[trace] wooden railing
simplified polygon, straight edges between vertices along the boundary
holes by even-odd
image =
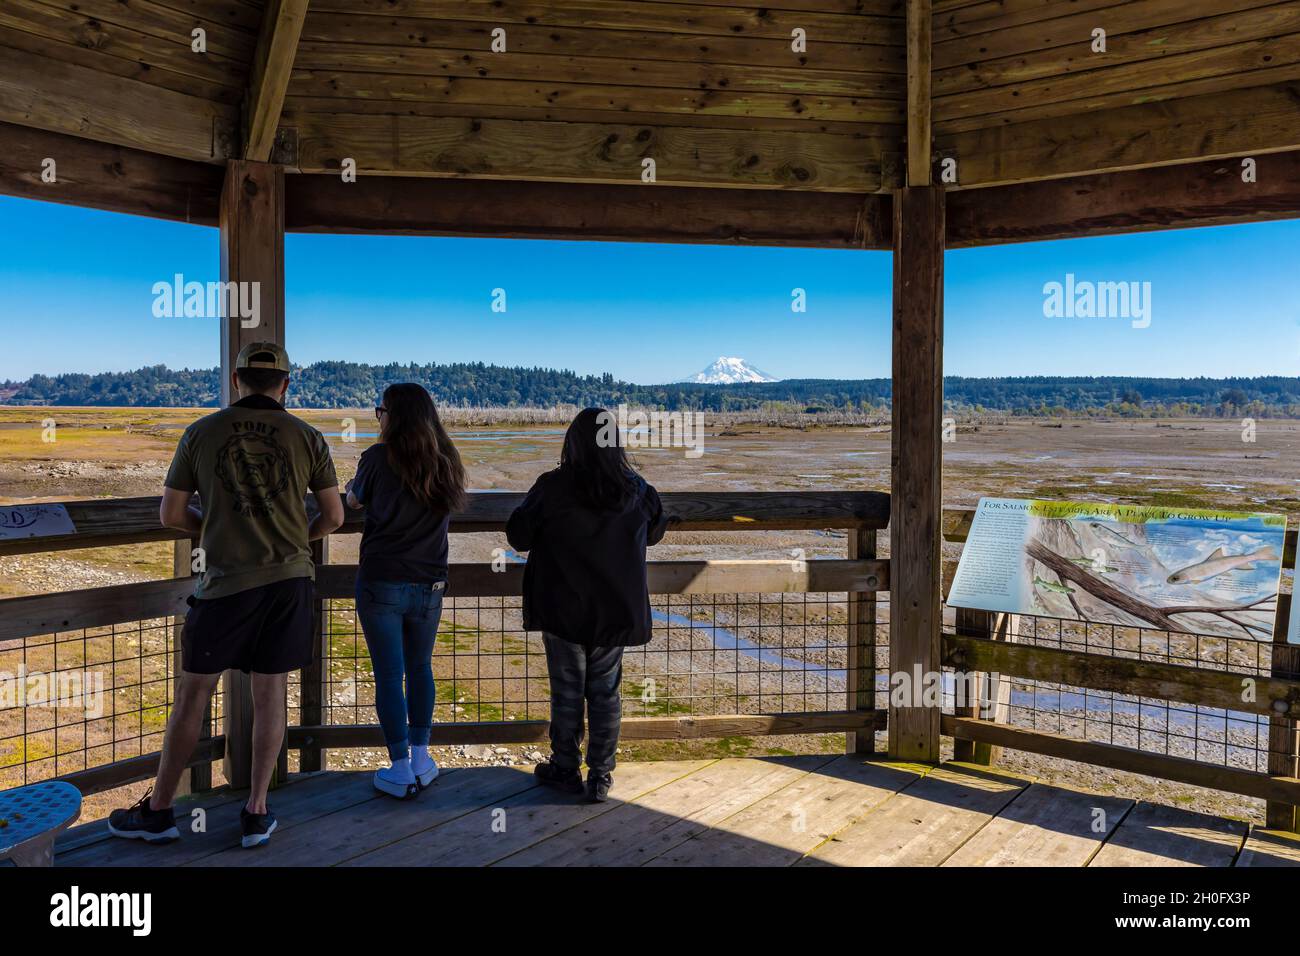
[[[800,562],[760,560],[651,561],[648,568],[650,591],[657,595],[844,593],[848,601],[848,654],[844,708],[822,711],[752,714],[692,714],[624,719],[623,734],[629,739],[846,732],[855,751],[870,752],[876,731],[885,727],[885,714],[874,709],[876,644],[875,594],[888,589],[889,563],[875,557],[875,533],[888,524],[889,495],[870,492],[813,492],[793,494],[666,493],[662,496],[672,531],[843,530],[848,538],[848,557]],[[161,618],[181,619],[194,583],[181,576],[171,579],[0,600],[0,642]],[[0,542],[0,555],[65,550],[164,540],[176,540],[178,574],[191,547],[185,536],[158,525],[158,498],[67,502],[76,534]],[[323,749],[383,744],[378,725],[326,726],[328,638],[324,612],[317,615],[320,643],[315,662],[300,674],[300,723],[289,730],[286,748],[300,751],[300,770],[320,769]],[[227,779],[237,784],[246,771],[252,731],[245,678],[234,672],[224,683],[223,732],[205,740],[192,759],[194,787],[204,787],[210,760],[225,758]],[[434,726],[434,744],[527,742],[546,739],[545,720],[447,721]],[[498,571],[485,564],[455,564],[450,568],[448,598],[511,597],[521,594],[523,566],[510,564]],[[452,532],[500,531],[523,495],[506,493],[472,494],[466,509],[452,518]],[[154,753],[61,775],[89,793],[152,776],[159,756]],[[317,598],[322,602],[352,597],[357,567],[325,563],[326,548],[318,545]],[[336,534],[359,533],[361,514],[349,510],[347,523]]]
[[[1008,682],[993,690],[994,719],[982,719],[973,705],[941,719],[942,733],[955,737],[958,757],[990,762],[1000,746],[1266,799],[1269,827],[1296,831],[1300,788],[1297,761],[1297,717],[1300,713],[1300,647],[1285,643],[1292,595],[1279,596],[1268,673],[1209,666],[1169,663],[1116,655],[1012,643],[1007,615],[957,609],[955,629],[942,635],[942,663],[964,673],[980,673],[1158,699],[1269,717],[1268,773],[1260,772],[1013,726],[1006,723]],[[951,543],[965,543],[975,511],[952,508],[944,512],[944,538]],[[1295,529],[1286,532],[1283,567],[1295,567],[1297,533]],[[956,562],[944,563],[944,594],[951,584]]]
[[[968,704],[941,718],[942,733],[954,737],[957,757],[991,762],[1003,746],[1243,794],[1268,800],[1269,826],[1295,829],[1300,786],[1297,776],[1296,717],[1300,712],[1300,649],[1284,643],[1290,595],[1280,599],[1270,671],[1232,670],[1228,664],[1182,664],[1111,653],[1014,643],[1007,616],[961,609],[941,637],[944,665],[958,670],[1138,696],[1266,716],[1270,726],[1268,773],[1032,730],[1007,722],[1006,679],[992,687],[993,717]],[[673,531],[840,529],[848,534],[845,559],[810,560],[801,570],[788,561],[651,561],[649,568],[650,591],[660,595],[834,592],[848,595],[847,692],[843,709],[801,713],[711,714],[628,718],[622,732],[629,739],[847,731],[854,751],[871,752],[875,732],[886,726],[886,713],[875,708],[877,594],[889,591],[889,562],[876,557],[876,534],[889,523],[889,496],[866,492],[809,492],[790,494],[664,494]],[[175,579],[0,600],[0,641],[183,614],[192,581]],[[0,543],[0,554],[26,553],[178,539],[178,555],[189,548],[179,535],[157,525],[157,498],[68,503],[76,535]],[[301,723],[290,728],[287,747],[298,750],[303,770],[322,766],[322,749],[379,745],[383,740],[376,725],[328,725],[321,719],[327,705],[322,668],[328,649],[323,643],[317,661],[301,675]],[[433,738],[438,743],[525,742],[545,739],[545,720],[441,722]],[[498,572],[478,563],[451,567],[449,597],[510,597],[520,594],[523,567],[513,564]],[[454,532],[500,531],[521,495],[479,493],[451,523]],[[204,741],[192,760],[200,786],[207,763],[247,748],[246,708],[227,702],[224,732]],[[99,790],[152,775],[158,755],[146,754],[68,775],[85,790]],[[316,593],[321,602],[351,597],[356,566],[320,563]],[[943,533],[948,543],[964,543],[974,511],[952,508],[944,512]],[[1295,566],[1296,532],[1286,534],[1285,566]],[[351,511],[341,534],[360,532],[360,515]],[[910,666],[890,653],[890,670],[902,673]],[[956,563],[950,561],[944,567],[945,592]],[[1245,681],[1254,681],[1255,697],[1241,695]]]

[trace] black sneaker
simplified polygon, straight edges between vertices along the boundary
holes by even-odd
[[[580,772],[575,768],[561,768],[548,761],[537,765],[534,769],[535,776],[541,784],[575,794],[583,792],[583,782]]]
[[[180,834],[175,822],[173,808],[153,811],[149,806],[152,791],[152,787],[138,802],[130,807],[113,810],[109,817],[107,827],[109,833],[116,837],[128,839],[140,839],[150,843],[167,843],[179,839]]]
[[[268,806],[266,814],[254,814],[249,812],[246,807],[242,808],[240,815],[242,831],[242,838],[241,843],[243,848],[253,848],[263,845],[269,841],[270,836],[277,827],[277,822],[275,817]]]
[[[585,787],[587,801],[593,803],[602,803],[606,801],[613,782],[611,774],[589,771]]]

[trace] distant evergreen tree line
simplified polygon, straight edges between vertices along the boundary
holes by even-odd
[[[552,407],[558,405],[634,405],[671,410],[736,411],[888,411],[892,386],[889,379],[842,380],[796,379],[768,383],[639,385],[615,380],[611,374],[582,375],[566,370],[494,366],[481,363],[372,365],[327,360],[294,370],[289,404],[309,408],[362,408],[374,405],[387,384],[414,380],[428,388],[439,403],[472,407]],[[951,412],[1051,416],[1217,416],[1300,417],[1300,378],[1277,376],[1249,378],[1029,377],[999,378],[947,377],[944,385],[945,404]],[[27,381],[0,383],[0,402],[18,405],[153,406],[215,406],[220,395],[218,369],[172,370],[160,365],[120,373],[36,375]]]

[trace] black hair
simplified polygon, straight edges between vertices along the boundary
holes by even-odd
[[[266,394],[277,392],[289,376],[289,373],[279,369],[256,367],[244,367],[236,370],[240,383],[246,388],[255,392]]]
[[[567,430],[561,455],[560,470],[570,476],[590,505],[601,510],[619,510],[635,495],[640,479],[627,457],[614,415],[603,408],[590,407],[579,412]]]

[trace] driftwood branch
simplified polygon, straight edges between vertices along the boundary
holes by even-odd
[[[1162,630],[1189,633],[1175,619],[1175,615],[1197,613],[1214,615],[1244,630],[1249,636],[1250,626],[1226,616],[1224,612],[1242,612],[1276,599],[1276,594],[1247,605],[1190,605],[1162,608],[1151,605],[1091,574],[1067,559],[1057,554],[1037,539],[1031,539],[1027,545],[1026,552],[1028,556],[1053,571],[1060,580],[1075,584],[1096,598],[1134,617],[1155,625]]]

